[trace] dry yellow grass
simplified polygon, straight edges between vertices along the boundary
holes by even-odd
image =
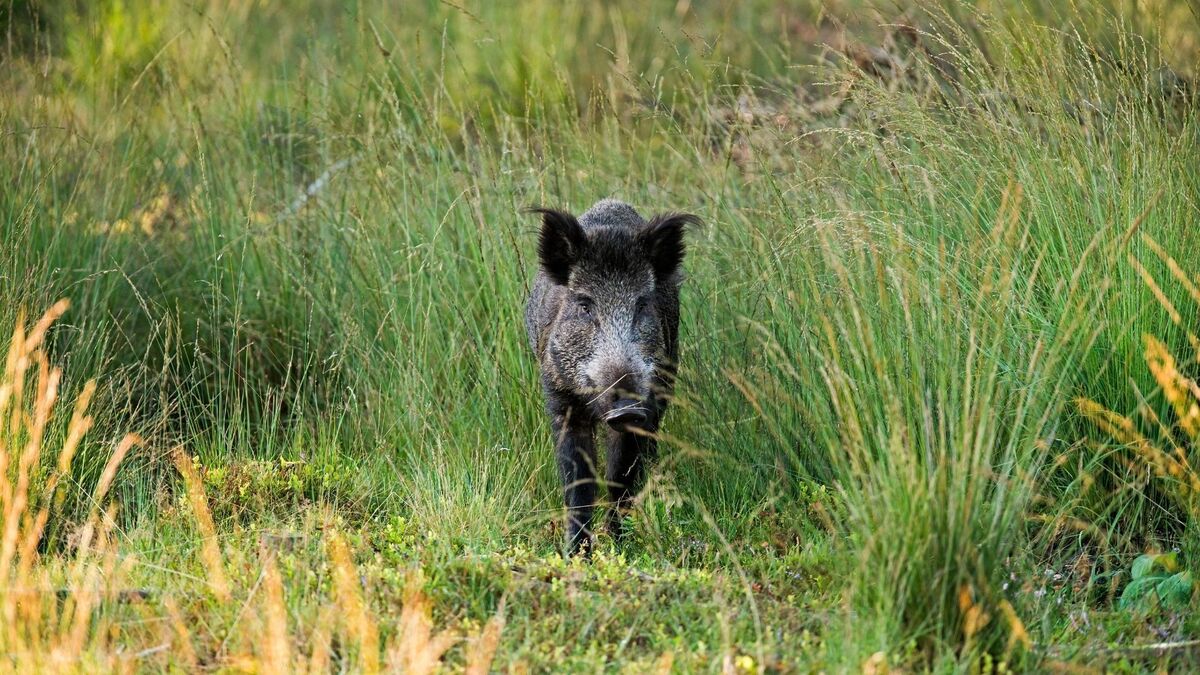
[[[1198,514],[1200,491],[1200,472],[1195,468],[1193,453],[1200,448],[1200,385],[1180,371],[1176,358],[1165,343],[1153,335],[1143,335],[1146,363],[1165,400],[1171,405],[1174,421],[1164,421],[1147,405],[1141,405],[1139,411],[1146,424],[1157,431],[1157,440],[1153,440],[1141,431],[1139,424],[1132,417],[1110,410],[1092,399],[1080,398],[1075,401],[1079,410],[1109,436],[1132,449],[1136,457],[1158,478],[1170,481],[1175,489],[1164,491],[1186,513],[1193,517]],[[1166,266],[1170,275],[1200,307],[1200,294],[1195,283],[1169,254],[1148,235],[1142,235],[1143,242]],[[1142,264],[1130,255],[1130,263],[1175,324],[1182,325],[1181,313],[1167,298],[1158,282]],[[1200,363],[1200,340],[1189,330],[1186,337],[1196,351],[1195,362]]]
[[[53,467],[44,467],[46,436],[56,408],[62,371],[51,366],[42,347],[50,326],[70,307],[65,299],[53,305],[29,331],[19,319],[11,336],[4,373],[0,385],[0,587],[0,612],[3,616],[0,649],[15,670],[26,672],[92,670],[128,670],[131,664],[115,650],[115,633],[104,621],[94,622],[98,607],[113,596],[119,586],[112,583],[126,572],[133,559],[117,557],[113,535],[113,505],[104,503],[121,459],[139,440],[131,434],[118,442],[92,496],[94,507],[80,531],[75,551],[60,559],[43,561],[38,548],[76,451],[93,420],[85,413],[96,386],[90,381],[77,400],[73,416]]]
[[[257,620],[236,621],[228,630],[239,634],[243,647],[227,654],[197,630],[197,621],[181,608],[189,597],[124,592],[138,559],[121,551],[114,504],[108,497],[124,458],[143,441],[133,433],[117,442],[90,496],[93,506],[70,553],[38,553],[47,525],[61,499],[76,451],[93,422],[86,411],[96,385],[89,381],[78,398],[60,448],[48,447],[50,427],[56,411],[62,371],[50,365],[42,344],[49,328],[69,307],[60,300],[28,332],[19,320],[12,336],[0,390],[0,620],[0,672],[128,672],[141,669],[226,670],[260,673],[327,673],[335,664],[334,644],[342,659],[354,653],[357,672],[429,673],[437,669],[459,636],[449,629],[435,630],[429,598],[421,591],[421,577],[410,576],[394,638],[382,645],[379,628],[382,618],[372,610],[349,546],[337,532],[328,533],[326,544],[334,580],[333,596],[310,631],[289,621],[286,585],[273,552],[263,551],[259,584],[245,589],[230,574],[199,474],[181,447],[174,452],[199,537],[201,558],[206,574],[203,601],[237,601],[258,607]],[[505,620],[500,612],[469,642],[467,672],[487,673],[497,648]],[[118,621],[112,608],[123,604],[138,620]],[[158,631],[122,631],[125,624],[156,624]],[[42,465],[49,455],[57,458],[51,465]]]

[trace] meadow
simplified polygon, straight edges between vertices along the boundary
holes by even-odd
[[[9,0],[0,9],[0,351],[8,356],[0,386],[0,671],[436,672],[969,672],[1190,670],[1200,666],[1200,622],[1192,575],[1200,564],[1200,338],[1200,7],[1194,2],[808,2],[490,2]],[[521,311],[536,262],[537,204],[580,212],[602,197],[621,197],[647,214],[683,209],[706,223],[690,233],[682,307],[680,380],[649,481],[629,519],[630,541],[601,537],[592,560],[563,559],[562,495]]]

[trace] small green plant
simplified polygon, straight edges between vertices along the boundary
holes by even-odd
[[[1131,580],[1126,586],[1119,600],[1119,606],[1123,609],[1145,611],[1160,607],[1164,609],[1177,610],[1186,608],[1190,603],[1193,593],[1193,578],[1190,570],[1182,569],[1177,552],[1155,554],[1145,554],[1139,557],[1133,562],[1131,570]]]

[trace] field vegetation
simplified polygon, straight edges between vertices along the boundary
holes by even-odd
[[[1200,542],[1200,9],[1195,2],[879,2],[489,2],[4,0],[0,17],[0,350],[7,357],[0,387],[0,670],[623,672],[999,672],[1063,669],[1190,670],[1200,665],[1200,621],[1193,584]],[[630,518],[630,542],[601,538],[592,560],[564,560],[561,495],[521,311],[536,262],[534,204],[580,210],[612,195],[650,212],[685,209],[706,221],[689,239],[678,393],[662,432],[662,454]]]

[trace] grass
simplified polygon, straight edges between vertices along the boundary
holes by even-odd
[[[403,668],[408,672],[432,672],[459,636],[450,630],[434,631],[429,600],[415,572],[404,582],[395,634],[381,639],[377,617],[364,597],[358,570],[344,537],[328,525],[324,538],[328,559],[321,575],[325,583],[312,590],[324,596],[319,625],[290,621],[280,566],[293,560],[260,543],[255,584],[248,589],[232,565],[249,562],[224,554],[199,474],[186,453],[175,452],[195,531],[189,541],[198,543],[204,577],[179,574],[198,584],[200,593],[219,603],[231,604],[235,591],[244,598],[234,622],[254,603],[259,614],[242,626],[237,640],[227,628],[220,645],[196,643],[191,626],[221,620],[204,604],[198,618],[195,607],[180,607],[176,594],[152,588],[124,589],[138,567],[154,566],[119,548],[123,538],[115,520],[116,506],[106,498],[124,457],[143,440],[130,434],[116,444],[90,497],[94,508],[77,530],[70,555],[47,557],[39,556],[47,522],[61,505],[61,483],[69,475],[78,446],[94,420],[86,413],[95,382],[89,382],[78,399],[55,465],[42,467],[47,426],[55,413],[61,370],[49,366],[42,344],[47,331],[69,304],[61,300],[27,332],[19,321],[10,343],[4,379],[0,386],[0,438],[0,473],[3,510],[0,567],[5,582],[0,597],[5,624],[0,640],[7,667],[20,671],[123,671],[150,667],[195,669],[207,662],[238,670],[327,672],[333,664],[332,640],[338,639],[337,659],[341,666],[371,672]],[[472,638],[465,653],[466,670],[486,673],[494,655],[504,615],[496,615]],[[143,644],[152,645],[126,653],[126,647]]]
[[[855,3],[403,3],[328,3],[14,3],[3,57],[0,112],[0,326],[68,297],[72,305],[37,344],[18,330],[9,348],[63,367],[59,399],[89,399],[90,431],[60,415],[13,417],[4,450],[33,446],[51,472],[10,461],[0,476],[47,505],[44,529],[29,531],[6,487],[4,526],[20,528],[25,566],[0,572],[92,602],[84,611],[8,593],[34,629],[5,636],[6,666],[147,669],[371,670],[399,665],[507,670],[762,671],[990,671],[1047,667],[1188,668],[1193,652],[1136,647],[1197,636],[1190,610],[1125,611],[1116,602],[1137,554],[1188,546],[1190,488],[1146,471],[1144,439],[1105,433],[1091,419],[1175,420],[1186,395],[1164,384],[1164,354],[1177,354],[1180,383],[1194,376],[1192,299],[1197,271],[1196,15],[1180,4],[1093,4],[1064,12],[1051,2],[953,4],[934,10]],[[561,560],[561,506],[536,374],[522,334],[521,306],[536,259],[529,204],[583,208],[613,194],[646,210],[685,209],[705,218],[689,244],[679,394],[663,432],[665,450],[632,517],[632,542],[602,541],[592,563]],[[129,431],[142,438],[115,464],[112,451]],[[1146,336],[1156,336],[1153,368],[1145,368]],[[60,447],[79,442],[66,464],[56,465]],[[35,375],[9,366],[9,385]]]

